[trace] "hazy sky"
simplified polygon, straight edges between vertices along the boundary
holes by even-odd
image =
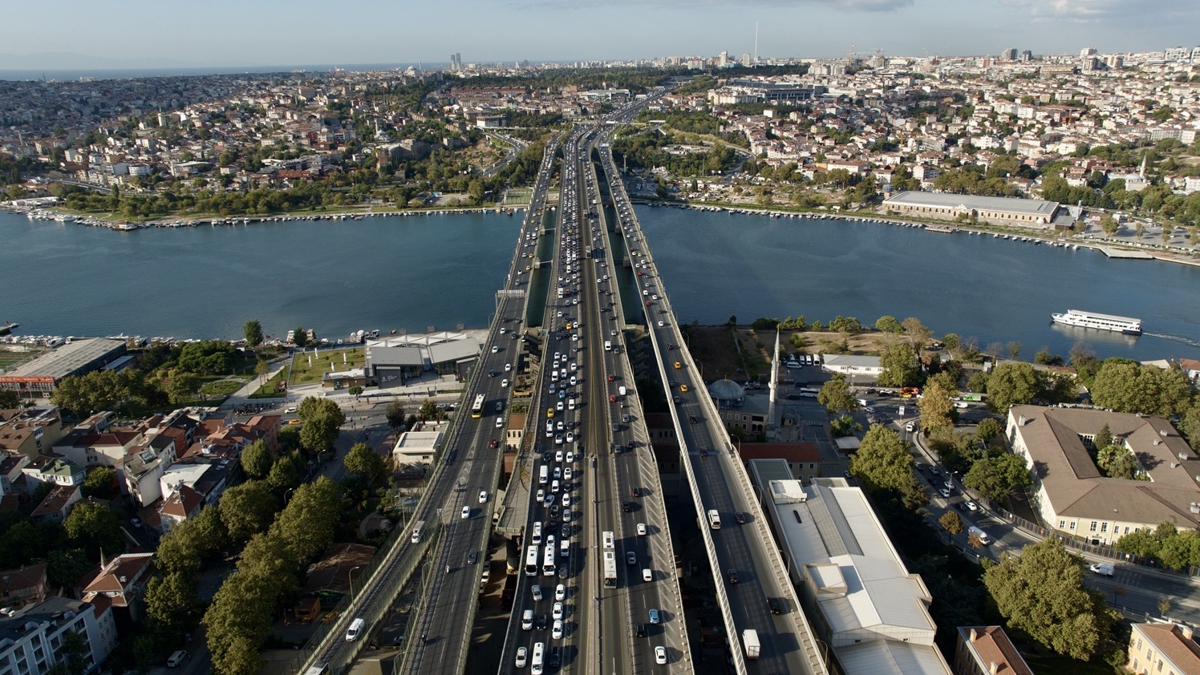
[[[71,68],[120,64],[144,67],[294,65],[444,62],[456,51],[466,62],[647,58],[670,55],[715,55],[725,49],[735,56],[754,51],[754,22],[759,22],[759,56],[823,57],[844,55],[850,48],[867,55],[881,49],[886,55],[948,55],[995,54],[1010,46],[1040,54],[1075,52],[1086,46],[1103,52],[1147,51],[1200,44],[1200,0],[441,0],[417,3],[409,0],[227,0],[132,2],[125,0],[18,0],[7,3],[0,31],[0,67]]]

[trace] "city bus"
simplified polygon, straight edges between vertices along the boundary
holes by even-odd
[[[616,588],[616,572],[617,566],[616,561],[615,552],[610,550],[603,551],[603,587],[608,588]]]
[[[604,531],[602,534],[603,550],[610,551],[614,550],[614,533],[611,531]]]
[[[555,575],[556,571],[556,561],[554,548],[548,545],[544,548],[542,571],[543,576],[551,577]]]
[[[481,418],[483,411],[485,398],[483,394],[480,394],[475,397],[471,413],[473,418]]]
[[[539,547],[536,545],[532,545],[527,547],[525,563],[525,576],[536,576],[538,571],[538,551]]]

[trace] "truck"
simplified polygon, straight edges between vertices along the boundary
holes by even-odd
[[[745,651],[746,658],[751,659],[756,659],[760,657],[761,651],[761,644],[755,629],[745,629],[742,635],[742,639]]]
[[[1114,565],[1110,563],[1093,563],[1089,568],[1091,572],[1105,576],[1111,577],[1114,575],[1115,569]]]
[[[984,531],[977,527],[973,526],[968,528],[968,538],[975,537],[983,547],[990,545],[990,538]]]

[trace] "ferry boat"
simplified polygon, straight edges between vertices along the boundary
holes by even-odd
[[[1065,314],[1052,313],[1052,320],[1056,323],[1080,327],[1112,331],[1130,335],[1140,335],[1142,331],[1142,324],[1140,319],[1069,309]]]

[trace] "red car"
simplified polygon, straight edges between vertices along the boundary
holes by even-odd
[[[498,448],[498,440],[494,438],[492,439],[491,439],[489,444],[489,448],[494,449]]]

